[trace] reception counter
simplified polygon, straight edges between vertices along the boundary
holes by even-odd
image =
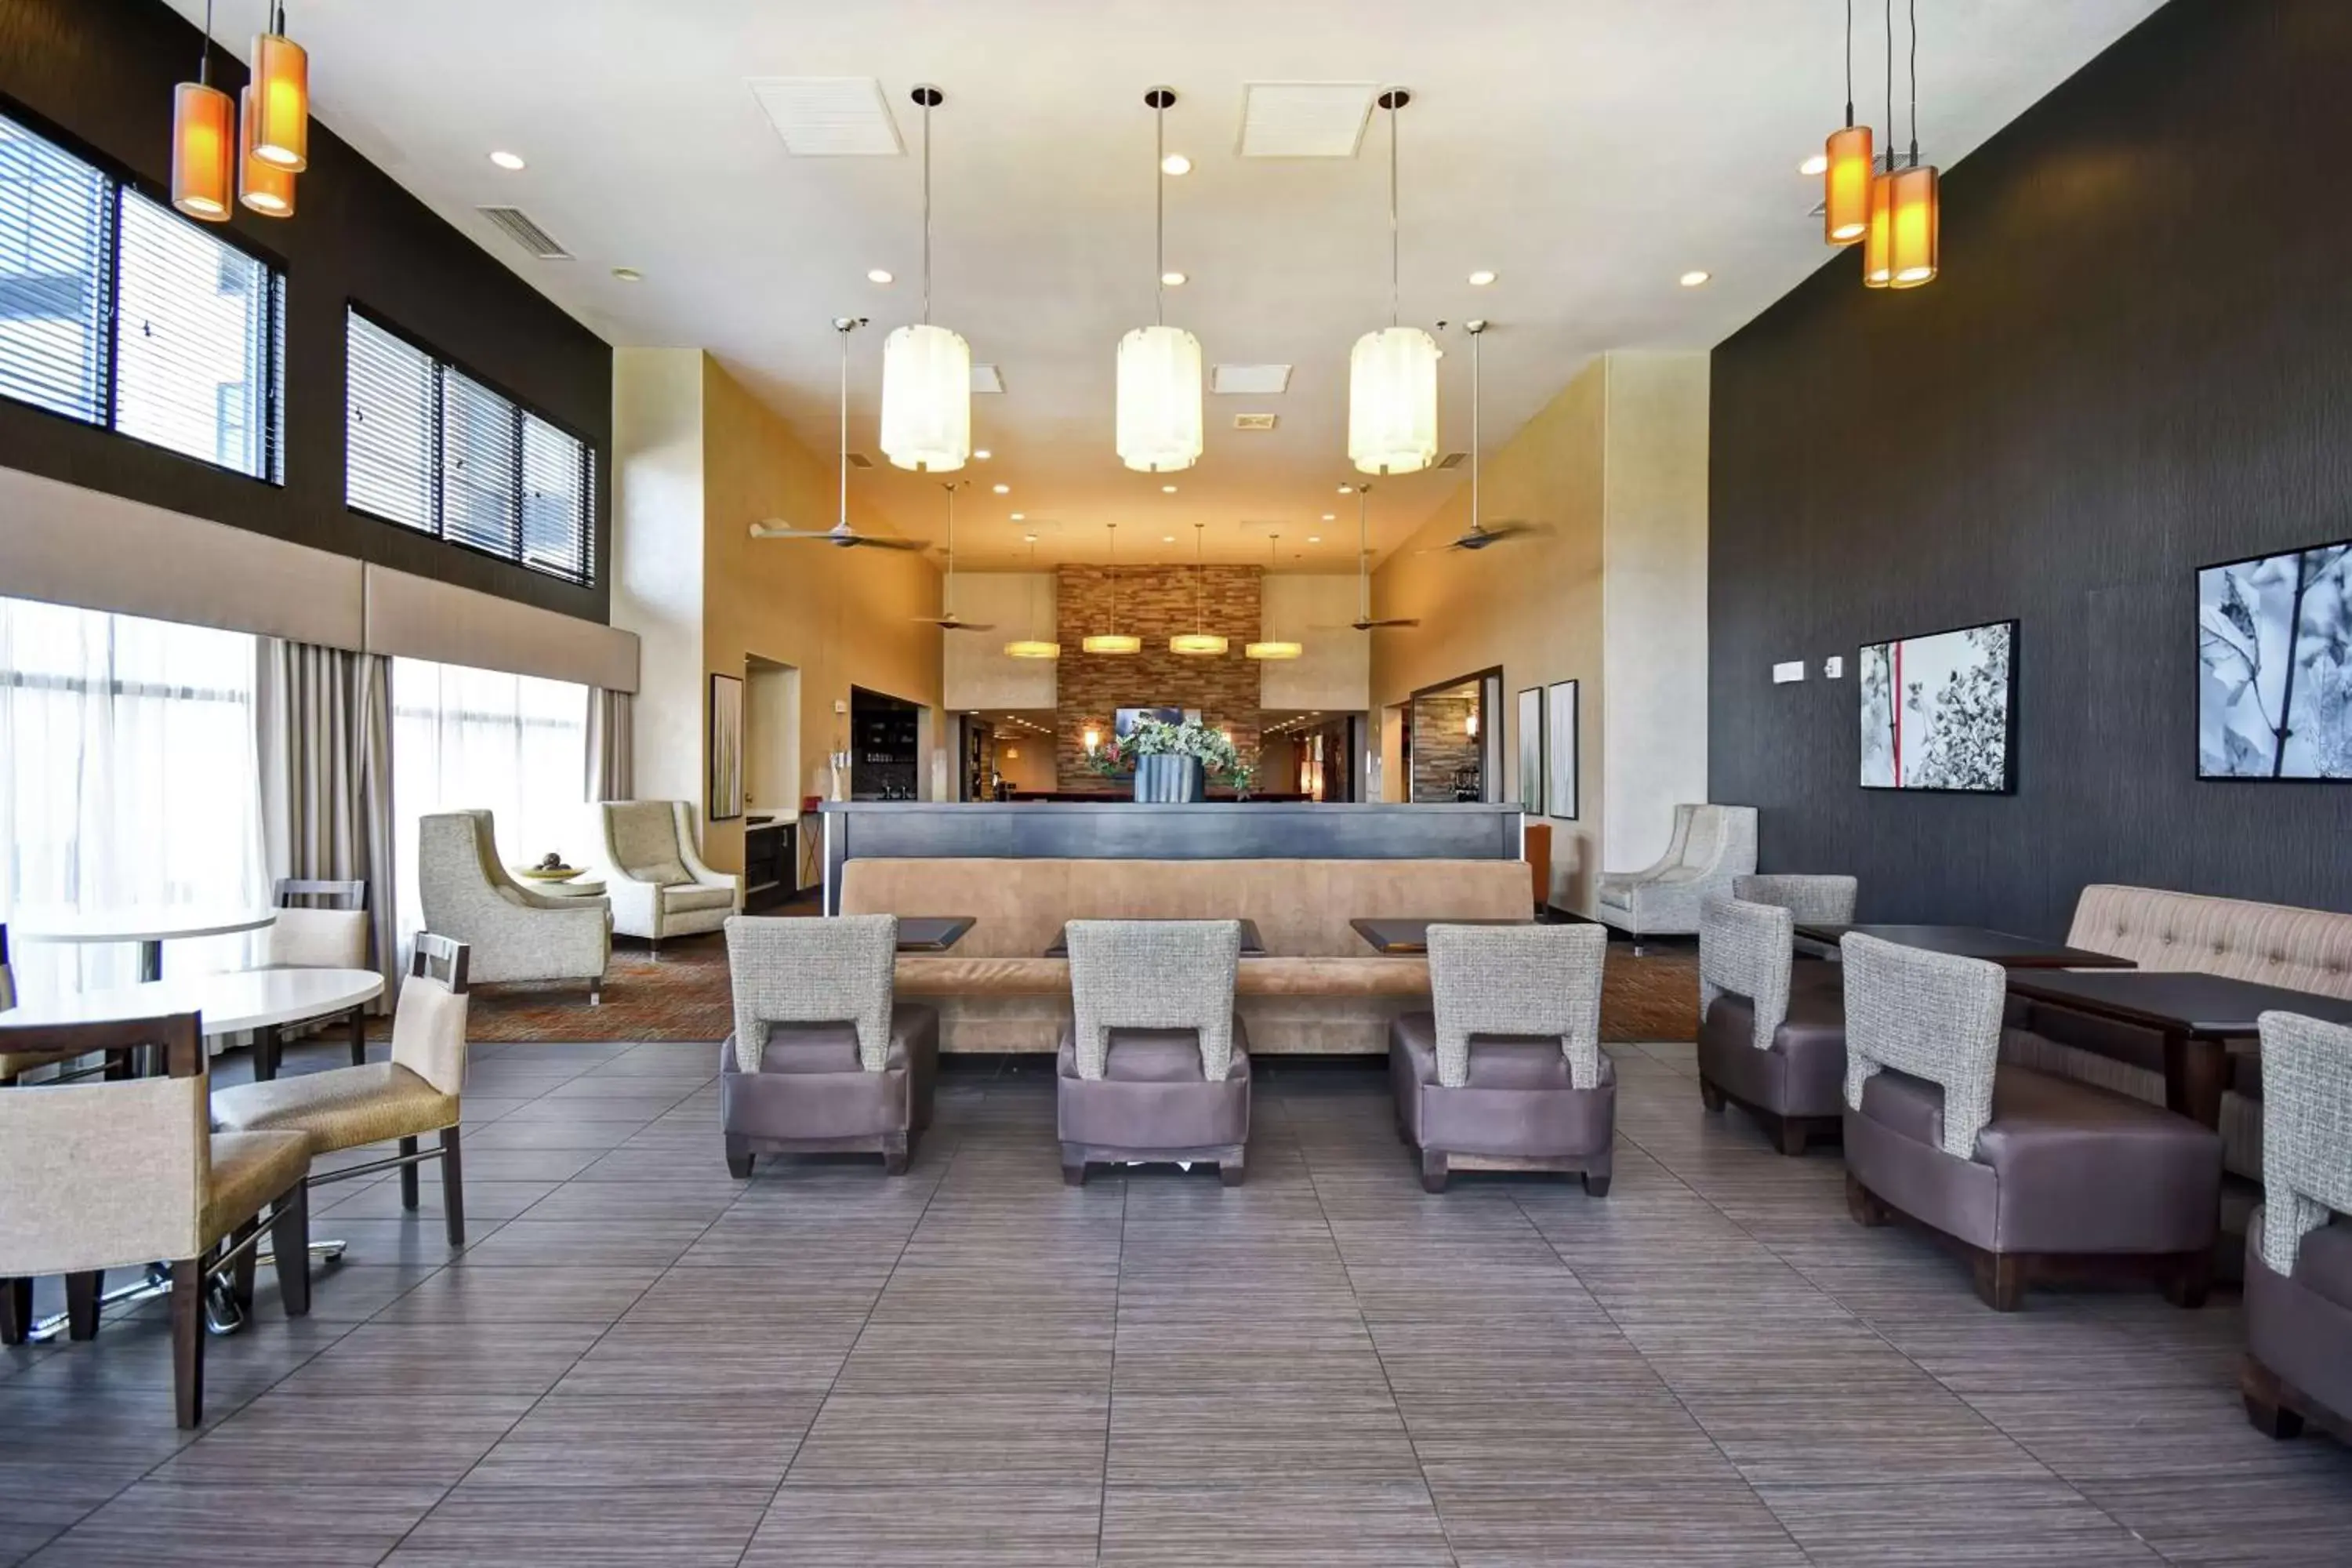
[[[1105,800],[1097,802],[978,803],[857,802],[826,804],[822,809],[824,859],[824,891],[826,913],[839,913],[841,868],[852,858],[1062,858],[1151,860],[1258,859],[1394,860],[1518,860],[1522,855],[1522,807],[1516,804],[1344,804],[1239,802],[1171,805]]]

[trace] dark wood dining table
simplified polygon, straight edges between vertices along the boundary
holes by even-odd
[[[1359,917],[1350,920],[1351,928],[1381,955],[1415,955],[1427,953],[1427,932],[1432,925],[1523,926],[1537,923],[1529,919],[1485,917],[1475,918],[1419,917]]]
[[[1253,920],[1243,919],[1238,921],[1241,928],[1240,940],[1240,957],[1267,957],[1258,928]],[[1050,958],[1068,958],[1066,923],[1042,955]]]
[[[896,950],[904,953],[942,953],[951,949],[976,923],[976,918],[966,916],[942,917],[899,917]]]
[[[1796,938],[1835,948],[1844,934],[1855,933],[1928,952],[1992,962],[2012,971],[2025,969],[2131,969],[2133,960],[1990,929],[1957,925],[1920,924],[1837,924],[1800,921],[1793,927]]]
[[[2197,972],[2112,970],[2100,972],[2055,971],[2010,976],[2009,991],[2035,1004],[2064,1008],[2161,1033],[2164,1042],[2164,1071],[2168,1108],[2208,1127],[2219,1127],[2221,1100],[2229,1079],[2229,1042],[2257,1037],[2259,1015],[2270,1010],[2294,1013],[2352,1026],[2352,1001]]]

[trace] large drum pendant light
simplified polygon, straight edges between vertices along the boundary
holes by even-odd
[[[1202,356],[1200,342],[1189,331],[1164,323],[1167,271],[1164,259],[1165,157],[1164,114],[1177,98],[1171,88],[1157,87],[1146,93],[1145,103],[1155,110],[1156,238],[1155,242],[1156,319],[1154,325],[1130,331],[1119,342],[1117,356],[1116,449],[1127,468],[1144,472],[1164,472],[1191,468],[1203,450]]]
[[[237,188],[239,203],[261,216],[285,219],[294,215],[297,177],[292,172],[258,157],[255,139],[257,119],[255,107],[256,89],[248,84],[240,96],[241,152],[237,166]]]
[[[204,47],[197,80],[175,86],[173,134],[172,202],[183,215],[205,222],[226,222],[230,216],[236,151],[236,108],[232,99],[208,83],[212,37],[212,10],[207,0]]]
[[[1889,246],[1890,286],[1897,289],[1915,288],[1934,280],[1939,269],[1939,175],[1936,167],[1919,163],[1916,115],[1916,0],[1909,0],[1910,36],[1909,69],[1910,97],[1910,137],[1907,166],[1889,171],[1890,241]]]
[[[251,83],[252,100],[247,110],[257,122],[249,135],[254,157],[285,170],[297,173],[306,169],[309,108],[306,51],[286,36],[283,1],[276,5],[270,29],[256,37],[253,47]]]
[[[931,205],[930,112],[944,98],[936,87],[918,86],[911,96],[923,111],[923,311],[920,322],[896,329],[885,342],[880,446],[894,467],[926,471],[949,471],[962,468],[971,453],[971,356],[968,342],[952,331],[931,323]]]
[[[1824,197],[1824,241],[1833,246],[1849,245],[1864,238],[1869,225],[1870,183],[1874,171],[1874,143],[1871,127],[1855,123],[1852,77],[1853,4],[1848,0],[1846,13],[1846,95],[1844,126],[1829,136],[1825,143]]]
[[[1349,454],[1359,471],[1384,475],[1413,472],[1429,467],[1437,450],[1437,346],[1428,331],[1399,325],[1400,245],[1398,216],[1397,111],[1411,101],[1410,92],[1395,88],[1381,93],[1377,102],[1388,113],[1390,132],[1390,215],[1391,233],[1391,308],[1390,327],[1363,335],[1351,353]]]
[[[1105,633],[1083,637],[1081,646],[1084,653],[1101,656],[1127,656],[1140,653],[1141,639],[1131,634],[1122,634],[1118,631],[1118,587],[1116,567],[1116,523],[1108,524],[1109,548],[1106,574],[1108,584],[1110,602],[1109,629]]]
[[[1205,631],[1203,605],[1204,564],[1202,554],[1205,523],[1196,523],[1196,613],[1194,631],[1171,637],[1169,646],[1171,652],[1191,657],[1220,657],[1227,652],[1229,645],[1227,637]]]

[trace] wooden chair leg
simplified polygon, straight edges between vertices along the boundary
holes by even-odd
[[[909,1153],[907,1133],[885,1134],[881,1140],[881,1149],[886,1174],[891,1176],[903,1175],[908,1168]]]
[[[256,1081],[270,1081],[277,1076],[282,1049],[278,1029],[274,1026],[266,1026],[256,1031],[252,1048],[254,1078]]]
[[[2213,1275],[2213,1258],[2210,1249],[2180,1255],[2168,1269],[2164,1279],[2163,1292],[2168,1302],[2185,1310],[2200,1310],[2208,1300]]]
[[[2291,1440],[2303,1435],[2305,1417],[2287,1405],[2287,1393],[2278,1378],[2252,1356],[2246,1356],[2242,1364],[2242,1393],[2249,1421],[2262,1434],[2275,1440]]]
[[[1423,1149],[1421,1157],[1422,1171],[1421,1179],[1424,1191],[1433,1194],[1445,1192],[1449,1177],[1447,1156],[1444,1152]]]
[[[0,1344],[14,1345],[24,1343],[28,1335],[32,1321],[33,1280],[29,1278],[0,1279]]]
[[[1087,1183],[1087,1163],[1082,1152],[1073,1145],[1064,1144],[1061,1152],[1061,1172],[1066,1185],[1073,1188],[1081,1187]]]
[[[204,1388],[205,1266],[203,1258],[174,1259],[171,1265],[172,1333],[177,1425],[185,1430],[201,1425]]]
[[[272,1205],[270,1225],[274,1268],[288,1318],[304,1317],[310,1310],[310,1288],[307,1192],[308,1181],[299,1183]]]
[[[465,1223],[459,1127],[451,1126],[439,1132],[446,1241],[452,1248],[465,1246]]]
[[[1876,1227],[1887,1223],[1889,1215],[1885,1205],[1871,1194],[1850,1170],[1845,1176],[1845,1190],[1850,1216],[1859,1225],[1868,1227]]]
[[[1703,1108],[1708,1113],[1720,1113],[1726,1109],[1727,1098],[1722,1089],[1703,1076],[1699,1081]]]
[[[1979,1252],[1974,1258],[1973,1273],[1976,1291],[1983,1301],[1995,1311],[2012,1312],[2021,1308],[2024,1292],[2023,1259],[2018,1255]]]
[[[749,1179],[752,1174],[754,1157],[747,1137],[729,1133],[724,1139],[726,1162],[730,1175],[738,1179]]]
[[[231,1296],[242,1318],[249,1321],[252,1316],[258,1245],[244,1248],[230,1266],[228,1281]],[[257,1234],[261,1222],[257,1215],[234,1226],[229,1238],[230,1246],[235,1247]]]
[[[1218,1164],[1220,1179],[1223,1185],[1230,1188],[1242,1186],[1244,1183],[1246,1173],[1244,1150],[1235,1147],[1219,1158]]]
[[[355,1006],[349,1014],[349,1040],[352,1066],[363,1066],[367,1059],[367,1048],[365,1036],[364,1008]]]
[[[68,1321],[68,1339],[84,1342],[95,1338],[99,1331],[104,1276],[103,1270],[90,1270],[65,1276]]]
[[[1612,1177],[1611,1173],[1588,1171],[1583,1173],[1581,1178],[1584,1190],[1590,1197],[1603,1198],[1607,1196],[1612,1184]]]
[[[415,1211],[419,1207],[419,1180],[416,1167],[413,1163],[400,1166],[399,1173],[402,1205],[404,1210]],[[418,1152],[418,1141],[414,1135],[400,1138],[398,1145],[400,1156],[412,1160]]]
[[[1783,1156],[1793,1157],[1802,1156],[1806,1152],[1809,1141],[1808,1130],[1802,1121],[1793,1117],[1782,1117],[1776,1131],[1778,1150]]]

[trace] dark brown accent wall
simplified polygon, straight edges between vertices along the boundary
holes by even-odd
[[[281,489],[0,399],[0,464],[594,620],[607,620],[611,472],[611,352],[607,344],[332,135],[330,118],[311,127],[309,171],[300,177],[296,217],[273,222],[238,214],[236,236],[275,260],[287,272],[286,483]],[[355,300],[591,442],[597,451],[599,474],[593,585],[581,587],[348,511],[343,503],[345,308]],[[167,196],[172,87],[194,74],[201,35],[159,0],[0,0],[0,111],[26,110],[60,132],[69,148],[126,172],[152,195]],[[216,48],[212,79],[233,95],[245,84],[244,67]],[[224,16],[225,27],[250,31],[263,10],[257,0]]]
[[[1767,869],[1857,873],[1864,919],[1986,922],[2043,934],[2063,931],[2081,885],[2108,880],[2352,910],[2352,785],[2201,783],[2197,779],[2195,571],[2202,563],[2352,535],[2352,205],[2337,197],[2334,151],[2352,144],[2352,7],[2338,0],[2174,0],[1945,175],[1942,278],[1914,292],[1865,292],[1853,254],[1839,257],[1717,350],[1713,363],[1710,586],[1710,796],[1760,807],[1760,862]],[[1907,795],[1859,790],[1853,657],[1861,642],[2014,616],[2021,621],[2018,793],[2009,797]],[[1812,667],[1803,684],[1771,685],[1772,664],[1802,658]],[[1820,660],[1843,656],[1847,678],[1822,680]]]
[[[1100,566],[1064,566],[1056,572],[1056,631],[1064,651],[1057,668],[1056,764],[1062,790],[1112,789],[1085,765],[1081,735],[1090,723],[1108,736],[1117,708],[1160,706],[1201,710],[1204,721],[1225,729],[1245,761],[1255,762],[1262,720],[1260,666],[1245,657],[1244,646],[1261,636],[1261,568],[1213,566],[1199,574],[1201,628],[1230,639],[1226,654],[1213,658],[1173,654],[1167,646],[1171,636],[1194,629],[1196,574],[1191,567],[1122,568],[1118,571],[1118,630],[1139,637],[1142,650],[1132,656],[1091,656],[1079,647],[1085,635],[1111,630],[1111,574]]]

